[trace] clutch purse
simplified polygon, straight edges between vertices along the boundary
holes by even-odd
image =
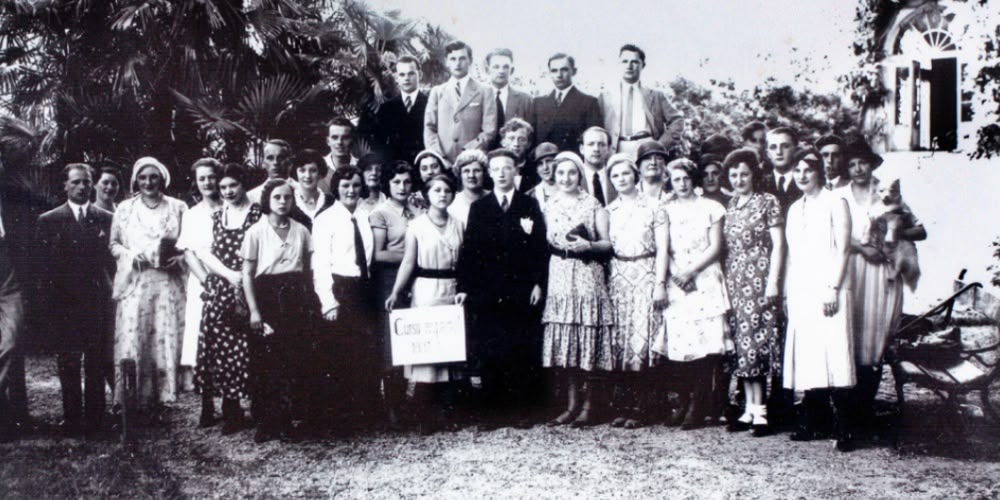
[[[568,241],[574,239],[571,236],[588,241],[593,241],[585,225],[581,223],[566,233],[566,238]]]

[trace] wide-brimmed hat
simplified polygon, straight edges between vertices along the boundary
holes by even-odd
[[[554,144],[550,142],[543,142],[538,145],[533,152],[533,156],[535,161],[540,161],[546,158],[556,156],[559,152],[558,147]]]
[[[872,164],[872,169],[877,168],[882,164],[884,160],[882,156],[874,152],[868,142],[861,138],[856,138],[846,143],[844,156],[847,161],[853,158],[858,158],[866,160]]]
[[[648,140],[639,144],[636,159],[637,163],[641,163],[645,158],[656,155],[660,156],[665,160],[669,161],[670,157],[665,147],[659,142],[655,140]]]

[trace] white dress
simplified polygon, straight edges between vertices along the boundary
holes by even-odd
[[[462,224],[453,217],[449,217],[444,228],[438,228],[426,213],[410,221],[406,231],[415,237],[417,242],[417,252],[416,267],[431,270],[454,270],[457,262],[459,250],[463,240]],[[453,278],[440,279],[436,278],[417,277],[413,280],[412,291],[412,307],[420,307],[453,304],[457,289],[457,280]],[[452,379],[448,364],[439,365],[416,365],[404,367],[404,374],[411,382],[429,383],[446,382]]]
[[[182,339],[180,365],[192,367],[196,365],[198,338],[200,334],[200,325],[204,303],[202,299],[204,288],[194,273],[189,272],[186,285],[185,326]],[[212,213],[222,207],[214,208],[202,201],[186,212],[182,221],[180,235],[177,242],[177,249],[182,250],[202,251],[202,255],[210,251],[212,243]]]
[[[854,386],[856,381],[852,347],[851,324],[852,313],[850,272],[840,286],[838,311],[834,316],[825,317],[823,304],[834,281],[841,250],[835,247],[833,213],[842,202],[841,196],[823,189],[815,199],[800,198],[790,206],[786,221],[787,258],[785,277],[785,291],[788,321],[784,352],[783,383],[785,388],[801,391],[812,389]]]

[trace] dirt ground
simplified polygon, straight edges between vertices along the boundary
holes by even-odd
[[[126,497],[133,498],[239,497],[438,498],[788,498],[792,497],[993,498],[1000,496],[1000,429],[984,419],[976,400],[962,408],[963,415],[950,415],[929,391],[907,385],[907,412],[900,425],[865,440],[857,451],[845,454],[834,451],[829,440],[793,444],[785,433],[763,438],[729,434],[720,426],[686,432],[657,425],[635,430],[617,429],[604,425],[582,430],[537,426],[529,430],[502,429],[483,433],[473,427],[427,436],[410,433],[381,433],[289,443],[278,441],[255,445],[250,430],[222,438],[217,428],[205,430],[196,427],[198,399],[188,392],[166,411],[164,423],[141,428],[132,443],[121,444],[114,433],[92,440],[61,438],[53,428],[0,448],[0,498]],[[46,424],[56,424],[61,412],[54,358],[29,357],[28,377],[33,415]],[[893,419],[892,379],[887,376],[880,399],[880,412],[887,423]]]

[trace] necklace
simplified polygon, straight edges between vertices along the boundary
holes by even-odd
[[[446,216],[443,221],[439,223],[439,222],[435,221],[433,217],[428,212],[428,219],[436,226],[440,228],[444,228],[447,224],[448,220]]]

